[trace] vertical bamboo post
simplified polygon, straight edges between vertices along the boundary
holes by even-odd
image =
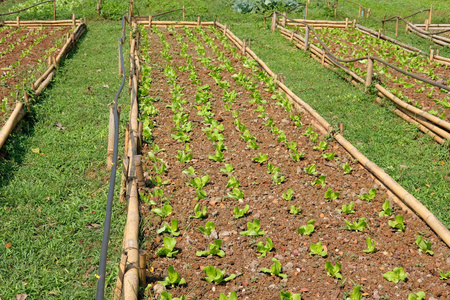
[[[145,181],[143,173],[142,158],[142,156],[140,155],[135,155],[134,159],[136,171],[136,175],[138,182],[138,186],[140,187],[144,187],[145,185]]]
[[[123,284],[123,278],[125,270],[127,259],[127,253],[124,251],[122,251],[121,259],[119,267],[119,271],[116,284],[115,291],[114,295],[113,300],[117,300],[121,299],[122,290]]]
[[[55,21],[56,19],[56,0],[54,0],[53,3],[53,17]]]
[[[361,16],[361,12],[362,8],[360,4],[359,6],[359,10],[358,15],[359,18]]]
[[[348,18],[346,18],[345,21],[345,29],[348,29]]]
[[[369,8],[366,14],[366,18],[369,18],[371,11],[371,9]]]
[[[428,31],[429,27],[429,21],[427,18],[425,21],[425,30]]]
[[[338,16],[337,15],[337,7],[335,7],[334,10],[334,17]]]
[[[56,59],[54,55],[51,56],[52,62],[52,64],[56,70],[57,64]]]
[[[245,56],[246,52],[246,39],[243,39],[242,50],[242,56]]]
[[[339,130],[342,136],[344,129],[343,122],[339,122],[338,125],[339,126]]]
[[[436,56],[440,56],[439,51],[439,49],[436,49]]]
[[[378,32],[377,38],[380,39],[381,35],[381,29],[379,29]]]
[[[282,14],[282,18],[281,23],[282,21],[282,26],[285,27],[286,25],[286,14],[287,16],[286,12],[283,12]]]
[[[183,8],[182,13],[183,21],[185,21],[185,7],[183,4],[182,10]]]
[[[152,25],[152,17],[153,16],[149,15],[149,20],[148,18],[149,24],[149,33]]]
[[[304,41],[305,39],[305,46],[304,44],[305,50],[306,51],[308,51],[309,47],[309,27],[307,24],[305,27],[305,36]]]
[[[398,34],[399,21],[399,17],[397,17],[396,20],[396,26],[395,35],[397,38]]]
[[[307,17],[308,11],[308,4],[309,2],[305,4],[305,10],[304,19],[306,20],[309,18]]]
[[[354,19],[353,22],[352,27],[355,28],[356,26],[356,19]]]
[[[365,85],[365,90],[366,92],[368,88],[372,83],[373,65],[373,59],[369,56],[368,58],[367,73]]]
[[[199,15],[197,18],[197,26],[200,26],[201,24],[201,19]]]
[[[76,26],[76,23],[75,14],[72,14],[72,24],[74,30]]]
[[[131,1],[130,5],[130,9],[129,16],[132,17],[133,13],[133,7],[134,1]]]
[[[146,261],[146,255],[145,251],[141,250],[139,252],[139,278],[140,276],[141,287],[146,287],[146,270],[147,266]]]
[[[325,50],[323,50],[322,53],[321,61],[321,65],[325,65]]]
[[[292,41],[293,39],[294,33],[295,32],[291,31],[290,39],[288,40]]]
[[[409,27],[407,26],[409,26],[407,22],[405,28],[405,34],[409,33],[408,32]]]
[[[432,16],[433,6],[434,5],[430,4],[430,9],[429,13],[428,24],[431,25],[432,21]]]
[[[20,27],[20,17],[18,16],[17,15],[16,20],[17,27]]]
[[[434,58],[434,49],[430,47],[430,57],[429,58],[430,62],[433,62]]]
[[[277,19],[276,12],[273,12],[272,22],[271,27],[272,32],[275,32]]]

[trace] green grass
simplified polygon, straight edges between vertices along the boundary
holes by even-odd
[[[88,24],[89,30],[81,40],[78,47],[64,62],[55,76],[55,80],[38,101],[20,131],[11,136],[2,151],[8,152],[6,158],[0,162],[0,218],[3,224],[0,233],[0,280],[1,284],[0,297],[4,299],[14,299],[16,294],[28,294],[30,299],[49,299],[54,291],[57,299],[92,299],[95,291],[105,210],[110,172],[106,170],[106,155],[109,114],[108,104],[112,101],[120,83],[117,67],[117,43],[121,28],[119,22],[96,22]],[[107,283],[115,283],[124,225],[124,211],[116,196],[113,212]],[[119,103],[126,107],[129,101],[125,89]],[[54,122],[58,122],[68,129],[60,130]],[[124,120],[128,114],[125,109],[122,114]],[[38,147],[40,155],[31,151]],[[88,92],[89,86],[94,92]],[[10,242],[12,247],[5,247]]]

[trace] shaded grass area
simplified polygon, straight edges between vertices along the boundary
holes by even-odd
[[[58,70],[53,83],[46,90],[27,118],[27,122],[22,122],[20,130],[10,137],[2,152],[6,151],[6,156],[0,163],[0,218],[2,222],[0,233],[0,280],[1,284],[0,297],[12,300],[18,294],[27,294],[33,299],[47,299],[53,295],[60,299],[92,299],[95,293],[102,234],[110,172],[106,170],[106,156],[109,114],[109,106],[120,84],[117,67],[117,42],[121,32],[121,25],[117,22],[96,22],[88,24],[88,31],[80,41],[78,46],[63,63]],[[113,213],[107,282],[110,286],[115,281],[125,218],[122,207],[116,198]],[[125,90],[120,100],[122,105],[128,105],[128,98]],[[122,112],[123,120],[128,116],[127,110]],[[60,129],[54,122],[60,123],[65,129]],[[121,120],[122,133],[126,121]]]
[[[186,5],[187,19],[194,20],[196,16],[195,12],[206,20],[216,19],[231,26],[232,31],[242,39],[251,39],[252,48],[268,65],[275,73],[283,73],[287,85],[298,95],[315,109],[336,128],[338,122],[343,122],[345,129],[344,136],[356,147],[371,160],[377,164],[433,212],[446,226],[450,228],[450,173],[449,154],[447,148],[440,146],[422,133],[414,126],[397,117],[388,107],[382,107],[374,102],[376,96],[367,94],[346,81],[341,75],[322,66],[277,33],[272,35],[268,25],[264,27],[261,16],[237,14],[225,5],[212,4],[206,1],[183,1],[169,4],[153,1],[152,10],[141,12],[145,14],[160,12]],[[165,16],[165,19],[182,19],[175,14]]]

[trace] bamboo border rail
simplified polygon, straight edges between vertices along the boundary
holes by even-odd
[[[81,19],[75,24],[79,24],[72,33],[68,37],[66,42],[61,49],[57,57],[51,57],[49,67],[31,86],[35,93],[34,97],[38,97],[51,81],[52,78],[61,60],[76,44],[87,29],[85,23]],[[12,114],[0,131],[0,149],[2,148],[8,137],[19,122],[27,113],[22,103],[18,102]],[[29,97],[25,92],[24,99],[28,105]],[[73,26],[74,22],[71,19],[69,26]],[[35,23],[27,23],[31,25]]]

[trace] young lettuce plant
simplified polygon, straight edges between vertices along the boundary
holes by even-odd
[[[220,293],[220,294],[219,298],[213,298],[213,300],[237,300],[237,295],[235,291],[231,291],[233,292],[230,292],[230,296],[228,298],[224,293]]]
[[[229,164],[225,164],[225,166],[221,168],[220,167],[220,172],[225,173],[233,173],[234,171],[234,167],[231,163]]]
[[[286,191],[288,192],[283,193],[282,196],[286,201],[290,201],[294,198],[293,191],[293,190],[294,189],[290,188]]]
[[[355,286],[352,292],[349,297],[345,298],[348,300],[362,300],[363,295],[360,291],[362,287],[358,285],[356,286]]]
[[[338,279],[342,279],[343,278],[341,272],[340,274],[341,267],[341,263],[340,265],[337,261],[335,266],[332,265],[331,262],[327,261],[325,264],[325,268],[327,271],[327,275]]]
[[[314,186],[321,185],[323,188],[326,184],[325,183],[326,176],[324,175],[320,175],[315,181],[311,183]]]
[[[224,160],[224,156],[223,152],[217,149],[216,150],[216,151],[214,155],[208,155],[208,158],[213,161],[218,162],[222,162]]]
[[[448,271],[445,273],[443,273],[445,272],[439,269],[440,273],[439,271],[439,279],[442,280],[446,280],[450,278],[450,271]]]
[[[249,210],[249,205],[247,205],[242,209],[240,209],[236,206],[235,206],[233,211],[234,213],[234,218],[238,219],[239,218],[243,217]]]
[[[244,194],[243,194],[242,190],[241,190],[238,188],[233,188],[232,192],[230,193],[229,191],[228,196],[236,200],[239,200],[244,198]]]
[[[203,226],[199,226],[196,230],[197,230],[204,234],[209,236],[215,228],[215,224],[212,222],[207,222],[203,228]]]
[[[290,213],[296,215],[300,214],[302,210],[300,205],[297,209],[295,205],[291,205],[290,208]]]
[[[325,160],[330,161],[335,159],[335,152],[331,152],[329,153],[322,153],[321,155]]]
[[[319,242],[315,244],[313,243],[310,244],[310,251],[312,251],[308,254],[313,255],[321,255],[319,256],[323,257],[327,256],[327,251],[324,251],[324,249],[320,241]]]
[[[161,297],[160,300],[186,300],[186,296],[184,295],[180,296],[182,297],[173,298],[172,294],[171,294],[166,291],[165,291],[161,293],[160,296]]]
[[[261,166],[266,160],[267,162],[267,154],[265,154],[259,153],[257,157],[252,158],[253,161],[259,163]]]
[[[399,215],[397,215],[395,221],[389,220],[388,223],[393,229],[397,229],[399,231],[405,231],[405,225],[403,221],[404,220],[403,216]]]
[[[248,222],[247,225],[248,230],[240,232],[241,235],[248,236],[260,236],[265,235],[265,231],[261,230],[260,229],[260,221],[259,219],[255,219],[253,223],[252,222]]]
[[[382,210],[379,214],[380,217],[387,216],[391,216],[393,212],[393,210],[391,206],[390,205],[389,200],[386,200],[382,206]]]
[[[315,220],[313,219],[308,221],[307,225],[304,225],[300,227],[296,232],[304,235],[311,235],[314,231],[315,227],[314,226]]]
[[[282,184],[284,182],[285,178],[285,176],[281,173],[278,172],[278,171],[273,173],[272,177],[274,184],[279,185],[277,184]]]
[[[195,167],[190,166],[189,168],[182,171],[183,174],[187,175],[191,175],[191,176],[196,174],[196,172],[194,168]]]
[[[281,264],[276,258],[272,258],[272,262],[273,260],[274,264],[272,264],[270,269],[265,268],[261,268],[260,271],[264,273],[268,273],[282,278],[285,279],[287,278],[287,275],[281,273],[282,268]]]
[[[257,244],[257,251],[262,254],[258,256],[258,258],[265,257],[273,248],[273,243],[271,239],[270,238],[266,238],[266,245],[264,245],[264,243],[260,241]]]
[[[344,171],[344,174],[350,174],[353,169],[354,168],[351,168],[348,162],[347,162],[343,164],[342,167]]]
[[[407,275],[403,268],[401,267],[397,267],[392,270],[394,271],[389,271],[383,274],[383,278],[391,282],[393,282],[397,284],[400,280],[403,281],[405,281],[407,277]]]
[[[283,292],[285,291],[280,291],[280,299],[283,300],[301,300],[301,295],[299,293],[295,294],[291,294],[291,292],[289,291]]]
[[[408,300],[422,300],[424,299],[426,295],[425,292],[421,291],[420,291],[416,293],[410,293],[408,296]]]
[[[203,278],[209,283],[214,282],[217,284],[221,284],[220,283],[229,281],[237,277],[236,276],[235,274],[231,274],[231,275],[225,278],[224,279],[225,271],[226,270],[222,271],[219,269],[212,266],[208,266],[203,268],[203,272],[205,272],[207,276]]]
[[[332,192],[332,189],[330,188],[328,188],[324,195],[325,199],[329,199],[333,200],[337,199],[340,195],[340,193],[336,192]]]
[[[310,175],[316,175],[319,173],[316,170],[316,164],[313,164],[309,166],[305,168],[304,167],[305,172]]]
[[[352,223],[345,219],[346,227],[349,230],[360,231],[362,232],[367,226],[366,218],[363,217],[359,219],[358,222],[355,221]]]
[[[162,227],[157,230],[157,232],[158,234],[167,233],[174,236],[179,236],[180,234],[180,232],[178,230],[178,219],[175,219],[175,218],[171,220],[171,225],[170,225],[166,222],[164,222]]]
[[[188,163],[192,159],[193,155],[192,153],[188,153],[183,150],[177,150],[177,157],[180,163]]]
[[[196,215],[190,216],[188,217],[190,218],[201,219],[205,217],[207,214],[207,207],[205,206],[204,205],[201,211],[200,208],[200,203],[197,203],[194,208],[194,214]]]
[[[268,170],[267,172],[268,174],[272,174],[280,171],[280,168],[276,167],[274,167],[274,165],[272,163],[268,162],[267,167],[268,165]]]
[[[179,251],[180,250],[175,250],[174,252],[174,248],[176,244],[176,239],[171,237],[164,237],[163,240],[163,244],[164,246],[156,251],[156,254],[160,256],[166,256],[170,258],[174,257]]]
[[[423,252],[432,256],[434,253],[431,249],[432,243],[425,240],[419,235],[417,235],[416,240],[416,244],[419,248],[419,251]]]
[[[172,213],[172,208],[169,202],[165,202],[162,208],[153,208],[151,211],[155,213],[157,215],[162,218],[165,218]]]
[[[240,186],[240,182],[233,176],[231,176],[227,184],[226,188],[238,188]]]
[[[363,251],[363,252],[368,253],[375,253],[376,251],[376,241],[375,241],[369,237],[367,237],[366,240],[367,246],[368,248],[364,250]]]
[[[168,269],[168,277],[165,277],[163,281],[158,281],[158,283],[163,285],[165,286],[169,286],[173,287],[176,285],[181,285],[186,284],[186,280],[184,278],[180,278],[180,276],[178,272],[177,273],[173,267],[174,266],[169,266]]]
[[[318,146],[314,146],[313,149],[316,150],[321,150],[323,151],[327,149],[328,147],[328,145],[326,141],[320,141],[319,145]]]
[[[209,244],[208,246],[209,250],[205,251],[198,251],[196,252],[196,256],[203,256],[216,255],[222,258],[223,257],[225,256],[225,252],[222,250],[220,248],[222,244],[222,240],[215,240],[214,242]]]
[[[337,209],[337,210],[342,212],[346,214],[352,214],[356,212],[353,210],[354,206],[354,202],[351,202],[351,203],[347,205],[345,204],[342,205],[342,209]]]
[[[377,190],[375,189],[369,189],[371,190],[367,193],[363,193],[362,195],[359,195],[359,198],[362,200],[369,201],[375,198]]]

